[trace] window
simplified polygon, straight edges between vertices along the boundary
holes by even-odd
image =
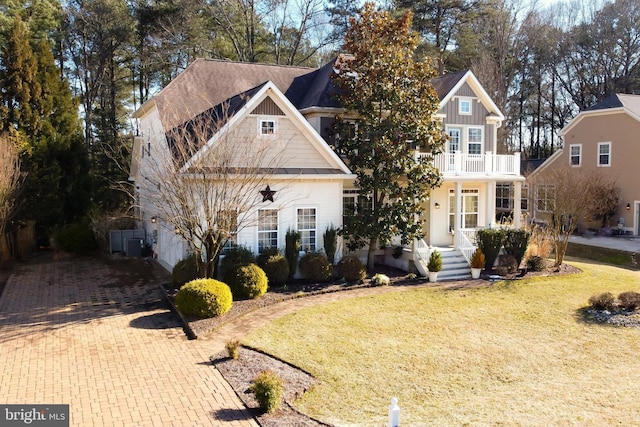
[[[570,162],[571,166],[581,166],[581,151],[582,145],[580,144],[574,144],[570,145]]]
[[[449,139],[447,148],[449,153],[453,153],[456,151],[460,150],[461,134],[461,129],[457,128],[449,128],[448,131]]]
[[[268,248],[277,248],[278,242],[278,211],[275,209],[258,210],[258,251],[261,252]]]
[[[521,210],[524,211],[528,211],[529,209],[529,190],[527,185],[523,185],[521,188]]]
[[[224,246],[232,246],[237,245],[237,238],[238,216],[237,212],[233,210],[223,210],[219,211],[216,219],[216,223],[217,229],[222,231],[227,239],[227,244]]]
[[[611,166],[611,142],[603,142],[598,144],[598,161],[597,165],[600,167],[607,166]]]
[[[483,144],[483,137],[482,128],[473,127],[468,129],[468,154],[482,154]]]
[[[316,251],[316,208],[301,208],[297,210],[297,218],[298,230],[301,236],[301,249],[304,251]]]
[[[275,131],[276,125],[275,120],[269,119],[261,119],[259,122],[260,129],[259,129],[261,137],[262,136],[270,136],[275,135]]]
[[[554,207],[554,187],[551,185],[543,185],[536,187],[536,209],[539,211],[552,211]]]
[[[505,183],[496,183],[496,208],[501,209],[507,209],[507,210],[511,209],[511,184]]]
[[[476,189],[462,189],[462,205],[460,210],[462,227],[463,229],[468,228],[477,228],[478,224],[479,200],[479,191]],[[455,189],[449,189],[449,232],[453,231],[455,228]]]
[[[462,115],[471,115],[472,113],[472,103],[471,99],[465,98],[459,98],[459,114]]]

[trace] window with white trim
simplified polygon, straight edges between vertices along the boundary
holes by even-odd
[[[512,186],[508,183],[496,183],[496,208],[501,209],[511,209],[511,199],[512,201],[511,192]]]
[[[472,100],[469,98],[458,98],[458,107],[459,105],[458,113],[461,115],[471,115],[472,113]]]
[[[460,128],[448,128],[447,131],[449,138],[447,148],[448,153],[453,153],[460,150],[461,142],[461,133],[462,133]]]
[[[581,164],[582,144],[571,144],[570,147],[570,162],[571,166],[581,166]]]
[[[316,251],[316,236],[317,232],[316,229],[316,208],[299,208],[297,211],[297,217],[298,231],[300,232],[301,240],[301,249],[304,251]]]
[[[538,211],[545,212],[552,211],[554,208],[555,194],[555,187],[552,185],[541,185],[536,187],[536,208]]]
[[[483,144],[483,128],[479,127],[468,127],[468,135],[467,144],[468,154],[482,154]]]
[[[274,209],[264,209],[258,211],[258,250],[260,253],[269,248],[277,248],[278,244],[278,210]]]
[[[468,228],[475,228],[478,226],[479,204],[479,189],[462,189],[462,198],[461,196],[462,205],[460,210],[461,220],[461,225],[463,229]],[[449,231],[452,232],[455,228],[455,189],[449,189]]]
[[[276,121],[273,119],[260,119],[259,122],[259,134],[262,136],[271,136],[275,135],[276,131]]]
[[[598,145],[598,160],[597,167],[606,167],[611,166],[611,142],[599,142]]]

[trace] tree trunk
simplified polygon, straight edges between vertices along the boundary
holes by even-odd
[[[372,271],[375,269],[375,253],[377,245],[377,237],[371,237],[369,241],[369,245],[367,259],[367,270]]]

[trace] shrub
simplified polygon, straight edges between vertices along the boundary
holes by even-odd
[[[283,398],[284,392],[283,382],[277,374],[269,370],[267,370],[260,373],[253,381],[253,383],[249,390],[254,394],[260,408],[267,413],[274,413],[280,406]]]
[[[537,225],[533,225],[530,229],[531,236],[530,237],[528,247],[526,252],[526,256],[537,256],[547,259],[552,252],[554,244],[554,239],[550,228]]]
[[[194,254],[178,262],[174,267],[172,271],[172,282],[174,286],[179,287],[190,281],[194,280],[198,278],[197,265],[197,255]]]
[[[594,309],[599,310],[610,310],[613,308],[615,300],[614,296],[610,292],[607,292],[596,295],[589,298],[589,303]]]
[[[300,232],[293,230],[289,229],[286,234],[286,241],[285,256],[289,265],[289,279],[293,279],[298,265],[298,259],[301,246],[301,236]]]
[[[508,273],[513,273],[517,271],[519,265],[516,259],[513,255],[507,254],[502,254],[504,255],[499,255],[498,259],[498,263],[499,267],[503,269]]]
[[[305,254],[300,261],[300,268],[303,275],[307,280],[315,282],[328,282],[332,277],[332,267],[324,254],[317,252],[310,252]]]
[[[543,271],[546,267],[546,259],[536,255],[533,255],[528,257],[527,262],[527,269],[531,270],[532,271]]]
[[[504,230],[498,229],[479,229],[476,235],[477,246],[481,249],[485,256],[485,263],[484,267],[488,272],[492,269],[502,246],[505,236]]]
[[[403,279],[408,280],[415,280],[417,277],[418,276],[414,273],[409,273],[403,277],[405,278]]]
[[[384,274],[378,273],[371,278],[371,283],[375,286],[386,286],[390,284],[390,278]]]
[[[83,255],[92,254],[97,248],[97,244],[95,236],[90,226],[89,222],[85,220],[68,226],[54,234],[54,240],[57,248],[61,249],[63,251],[73,253],[79,255]]]
[[[349,255],[342,258],[339,262],[337,266],[339,274],[342,277],[348,282],[358,282],[364,280],[366,277],[366,269],[363,263],[359,259],[357,256]]]
[[[263,270],[257,265],[252,263],[253,264],[242,265],[238,265],[229,276],[229,281],[227,282],[235,299],[253,299],[262,296],[267,291],[268,285],[268,281],[267,276]]]
[[[471,268],[480,268],[480,269],[484,268],[485,262],[485,258],[484,254],[480,248],[477,248],[474,252],[471,258],[470,264]]]
[[[433,250],[431,253],[427,266],[429,272],[439,272],[442,268],[442,260],[441,255],[437,250]]]
[[[530,232],[524,229],[510,229],[506,231],[503,245],[506,253],[514,257],[517,264],[518,269],[527,250],[528,244],[531,236]]]
[[[225,313],[230,310],[232,303],[232,295],[229,286],[221,282],[214,279],[197,279],[182,286],[176,295],[175,300],[175,304],[182,313],[204,318],[214,317]]]
[[[276,248],[264,248],[255,259],[255,263],[263,269],[270,257],[275,256],[281,254],[281,252]]]
[[[323,235],[323,240],[325,253],[330,263],[333,264],[335,259],[335,255],[337,250],[337,229],[331,225],[326,230]]]
[[[284,256],[280,253],[270,256],[263,265],[258,264],[264,271],[267,276],[269,283],[280,284],[286,282],[289,276],[289,264]]]
[[[235,339],[226,342],[225,347],[228,353],[228,356],[233,359],[238,359],[239,355],[240,340]]]
[[[621,293],[618,297],[619,305],[623,310],[632,311],[636,310],[640,305],[640,293],[631,291]]]
[[[220,276],[223,282],[228,283],[235,273],[236,267],[253,263],[255,263],[255,258],[251,249],[243,246],[237,246],[239,247],[234,247],[225,252],[225,255],[222,259],[220,265]]]

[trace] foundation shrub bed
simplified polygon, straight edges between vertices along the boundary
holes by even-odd
[[[179,287],[190,281],[194,280],[198,278],[197,268],[196,255],[192,255],[180,261],[175,265],[172,271],[172,283],[174,286]]]
[[[286,282],[289,276],[289,263],[283,254],[277,251],[267,256],[260,255],[257,259],[258,266],[263,269],[270,283],[275,284],[281,284]]]
[[[337,268],[338,275],[344,278],[348,282],[360,282],[366,278],[366,269],[363,263],[359,259],[358,257],[351,255],[343,257],[338,263]]]
[[[229,286],[222,282],[212,279],[197,279],[183,285],[175,296],[175,303],[177,307],[182,313],[202,318],[216,317],[229,311],[232,305],[232,294]]]
[[[224,256],[220,262],[220,277],[224,283],[228,283],[231,281],[236,269],[238,266],[251,264],[256,262],[256,260],[251,249],[243,246],[239,246],[230,249],[225,252]]]

